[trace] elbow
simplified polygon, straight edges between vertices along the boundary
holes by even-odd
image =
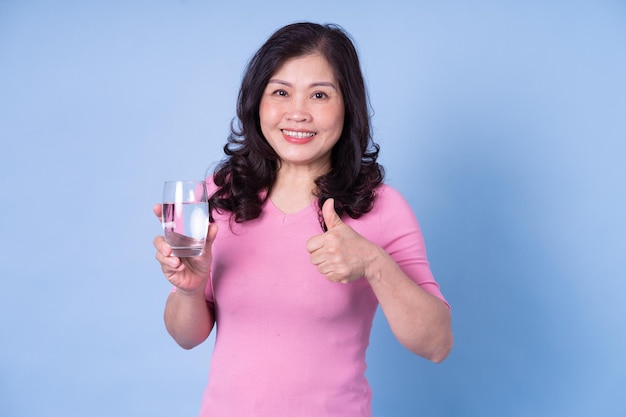
[[[449,310],[447,310],[444,320],[435,332],[431,333],[432,337],[431,338],[432,342],[430,345],[431,348],[429,354],[426,358],[434,363],[441,363],[448,357],[453,347],[454,340],[451,323],[451,316]]]
[[[206,331],[188,334],[182,333],[170,332],[171,336],[179,346],[185,350],[190,350],[200,345],[207,340],[210,334],[211,330],[209,327]]]
[[[426,358],[434,363],[440,363],[444,361],[449,355],[452,349],[453,345],[453,336],[450,330],[436,345],[430,353]]]
[[[442,363],[449,355],[453,346],[453,336],[451,330],[449,329],[439,336],[426,338],[422,337],[411,341],[403,341],[399,339],[406,348],[415,354],[434,363]]]
[[[190,350],[198,346],[198,343],[190,343],[177,341],[177,343],[182,349],[186,350]]]
[[[179,331],[175,328],[171,326],[166,325],[166,329],[171,337],[178,345],[180,347],[185,350],[190,350],[203,343],[208,337],[211,331],[211,327],[205,331],[198,332],[196,331],[191,332]]]
[[[201,337],[189,338],[181,337],[175,334],[170,334],[174,340],[182,349],[186,350],[190,350],[203,343],[207,339],[208,335],[205,337]]]
[[[439,350],[430,355],[429,360],[434,363],[438,364],[444,361],[448,356],[452,348],[451,344],[450,346],[447,347]]]

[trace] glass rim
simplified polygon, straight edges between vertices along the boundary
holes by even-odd
[[[205,183],[206,185],[206,180],[167,180],[163,182],[166,183]]]

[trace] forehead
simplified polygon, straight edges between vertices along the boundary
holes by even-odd
[[[272,77],[320,78],[334,81],[336,78],[334,69],[326,58],[322,55],[318,53],[314,53],[301,56],[293,57],[286,60],[277,68]]]

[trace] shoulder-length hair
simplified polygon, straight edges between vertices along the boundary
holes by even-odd
[[[265,42],[248,63],[239,92],[237,106],[237,119],[231,123],[231,133],[224,148],[226,158],[215,169],[213,179],[218,189],[210,198],[211,206],[221,212],[230,211],[238,224],[259,217],[264,203],[269,196],[275,181],[280,161],[278,156],[265,139],[261,130],[259,112],[262,95],[272,75],[289,59],[317,53],[323,56],[332,68],[342,94],[345,108],[344,124],[342,134],[331,152],[331,170],[316,179],[316,194],[320,211],[325,200],[332,197],[335,201],[335,209],[340,216],[346,214],[353,218],[357,218],[371,210],[374,202],[376,188],[382,183],[384,176],[383,167],[377,163],[379,147],[372,139],[367,93],[357,52],[348,34],[339,26],[304,22],[287,25],[278,30]]]

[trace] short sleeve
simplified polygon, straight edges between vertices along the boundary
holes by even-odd
[[[418,221],[411,207],[402,195],[395,189],[385,184],[378,191],[373,214],[378,217],[377,223],[379,230],[378,235],[380,241],[379,245],[394,259],[406,275],[424,290],[440,299],[449,307],[449,305],[441,292],[440,287],[432,274],[427,256],[424,238]]]

